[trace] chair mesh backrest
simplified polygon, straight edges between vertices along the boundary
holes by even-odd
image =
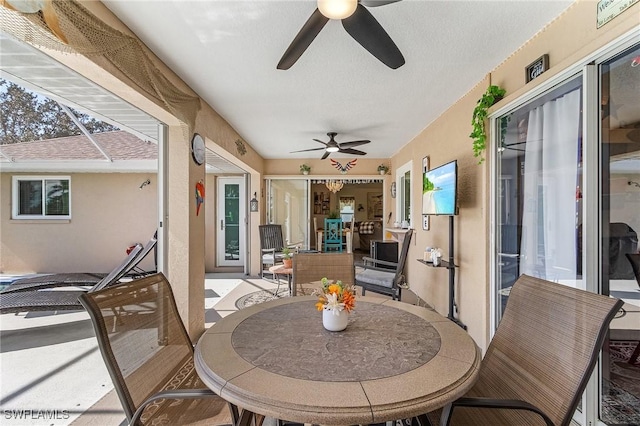
[[[403,272],[405,263],[407,258],[413,231],[411,228],[405,234],[398,262],[398,266],[396,270],[396,280]]]
[[[622,301],[529,276],[523,274],[512,287],[504,315],[483,359],[479,379],[472,391],[473,395],[519,399],[529,402],[541,409],[558,425],[568,425],[581,397],[605,338],[609,323],[622,305]]]
[[[90,314],[102,354],[123,407],[129,420],[141,402],[158,391],[193,354],[193,348],[177,310],[174,298],[169,284],[163,274],[159,273],[135,280],[109,287],[102,290],[80,296],[80,301]]]
[[[282,250],[284,246],[284,243],[281,225],[277,224],[269,224],[267,225],[259,225],[259,229],[261,249],[274,249],[278,251]]]
[[[333,280],[340,280],[347,285],[355,285],[354,272],[354,259],[352,253],[297,253],[293,258],[293,284],[304,284],[319,281],[324,277]]]

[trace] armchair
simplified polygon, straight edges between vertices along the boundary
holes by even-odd
[[[405,277],[403,271],[406,261],[413,231],[410,228],[405,235],[403,242],[399,259],[397,263],[375,259],[368,257],[363,257],[364,265],[362,265],[363,270],[355,275],[355,279],[356,285],[362,287],[363,296],[367,290],[382,294],[390,295],[395,300],[400,300],[402,287],[406,287]],[[393,267],[393,269],[383,268],[381,266]]]

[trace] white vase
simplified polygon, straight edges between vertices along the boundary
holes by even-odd
[[[379,170],[379,174],[381,175],[385,175],[386,171],[384,170]]]
[[[308,175],[309,173],[309,171],[307,170],[303,170],[302,174],[304,175]]]
[[[329,308],[325,307],[323,310],[323,324],[324,328],[330,331],[342,331],[347,327],[349,314],[346,310],[339,311],[335,311]]]

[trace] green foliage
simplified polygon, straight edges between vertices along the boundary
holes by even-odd
[[[435,187],[434,183],[430,181],[426,175],[423,175],[423,193],[434,190],[436,188]]]
[[[336,219],[340,218],[340,214],[339,211],[334,211],[336,210],[332,211],[328,214],[328,219]]]
[[[284,259],[288,259],[292,257],[291,250],[289,247],[283,247],[282,252],[282,254]]]
[[[490,85],[478,101],[476,106],[474,109],[471,123],[473,127],[470,137],[473,139],[473,149],[475,157],[480,157],[479,163],[483,163],[484,159],[482,155],[486,148],[486,136],[485,121],[488,115],[488,109],[504,97],[506,91],[498,86]]]
[[[71,119],[55,101],[41,97],[11,82],[0,78],[0,144],[7,144],[49,139],[61,137],[80,135],[81,131]],[[99,121],[87,115],[71,109],[72,112],[90,133],[95,133],[118,130],[119,129],[107,123]]]
[[[301,166],[300,164],[300,172],[308,172],[312,169],[311,168],[310,166],[306,164],[302,164]]]
[[[387,173],[389,171],[389,167],[383,163],[378,166],[377,171],[379,172],[384,171],[382,172]]]

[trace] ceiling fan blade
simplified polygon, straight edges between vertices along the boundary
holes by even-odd
[[[361,140],[357,141],[352,141],[341,143],[339,143],[340,147],[342,148],[353,147],[362,145],[372,142],[369,140]]]
[[[374,7],[381,6],[397,2],[402,0],[360,0],[360,3],[367,7]]]
[[[301,29],[285,52],[277,66],[277,69],[286,70],[290,68],[300,57],[305,51],[329,20],[316,8],[316,9]]]
[[[346,31],[360,44],[375,57],[392,69],[396,69],[405,64],[405,59],[400,51],[393,41],[384,29],[368,10],[359,3],[356,10],[350,17],[341,20]]]
[[[338,152],[347,154],[358,155],[366,155],[366,153],[362,151],[349,148],[345,149],[340,148]]]
[[[321,158],[321,160],[323,160],[327,158],[330,154],[330,152],[329,151],[325,151],[324,155]]]
[[[327,148],[311,148],[313,149],[308,149],[295,151],[289,152],[291,153],[306,152],[311,151],[324,150]]]
[[[313,139],[313,140],[322,144],[326,146],[328,145],[327,142],[322,141],[317,139]]]

